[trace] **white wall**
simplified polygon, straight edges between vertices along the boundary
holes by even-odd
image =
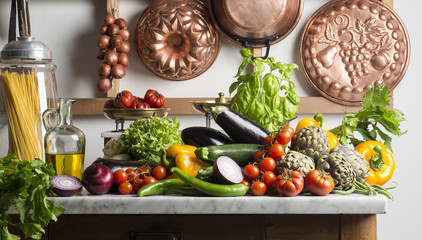
[[[399,239],[403,236],[418,236],[420,222],[422,195],[419,190],[417,179],[422,165],[421,157],[418,150],[421,131],[419,123],[422,116],[420,104],[420,71],[417,70],[422,63],[420,20],[416,18],[420,13],[422,5],[421,1],[401,0],[394,0],[394,8],[405,24],[409,32],[411,43],[411,61],[406,75],[394,92],[394,106],[404,112],[407,119],[403,124],[402,130],[408,130],[407,134],[399,138],[394,138],[393,145],[397,167],[392,180],[398,182],[399,187],[391,192],[395,195],[394,201],[390,202],[387,214],[378,215],[378,239]],[[32,34],[36,39],[45,43],[53,52],[54,61],[58,67],[56,74],[60,97],[70,97],[87,98],[104,96],[96,92],[97,70],[100,61],[95,58],[97,53],[96,40],[106,9],[105,0],[59,0],[55,1],[39,0],[31,0],[30,5]],[[225,40],[217,60],[208,71],[194,79],[180,82],[164,80],[156,77],[145,68],[133,49],[130,55],[131,65],[125,78],[121,82],[121,90],[126,89],[141,94],[151,87],[160,91],[167,97],[215,97],[220,90],[228,94],[228,88],[236,72],[241,60],[239,53],[240,47]],[[280,61],[300,63],[298,49],[301,32],[307,20],[314,12],[329,0],[306,0],[303,14],[300,22],[291,35],[271,48],[270,55]],[[102,154],[102,144],[101,133],[115,128],[114,122],[102,116],[94,117],[84,117],[76,116],[73,123],[84,131],[87,137],[86,166]],[[121,0],[120,5],[120,16],[127,20],[132,33],[137,19],[142,11],[152,0]],[[0,46],[4,46],[7,42],[10,0],[0,0]],[[294,77],[301,96],[318,96],[317,92],[309,85],[300,69]],[[0,156],[7,155],[7,129],[4,109],[0,117]],[[194,125],[205,125],[205,116],[179,116],[183,128]],[[342,115],[326,115],[328,127],[335,127],[341,123]]]

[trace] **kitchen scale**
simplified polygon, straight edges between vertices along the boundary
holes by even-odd
[[[192,106],[195,110],[200,112],[205,113],[206,121],[206,127],[210,127],[212,115],[211,114],[211,107],[218,106],[228,106],[230,101],[229,99],[225,98],[224,99],[224,94],[225,93],[221,92],[218,95],[220,96],[214,100],[198,101],[191,101]]]

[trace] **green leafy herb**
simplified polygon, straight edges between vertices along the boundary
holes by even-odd
[[[43,228],[52,220],[57,221],[57,218],[65,211],[62,206],[54,207],[54,201],[45,197],[53,187],[49,180],[55,173],[53,166],[45,163],[38,159],[33,161],[17,160],[13,154],[0,158],[0,239],[11,240],[20,239],[19,236],[11,234],[8,230],[8,226],[18,227],[28,237],[35,239],[40,239],[43,233],[45,232]],[[20,216],[20,222],[13,222],[7,213],[8,209],[14,205]]]
[[[238,112],[256,122],[270,131],[275,131],[288,120],[293,118],[297,114],[300,98],[296,91],[296,85],[290,80],[293,75],[293,70],[299,67],[295,64],[287,64],[275,61],[273,57],[266,59],[258,58],[252,59],[253,54],[250,49],[245,48],[240,51],[243,58],[242,62],[235,77],[237,77],[237,81],[233,82],[229,88],[230,95],[236,91],[236,94],[233,96],[229,107],[233,110]],[[243,75],[241,74],[250,63],[254,68],[254,72],[247,73]],[[269,72],[264,74],[267,65]],[[285,99],[281,96],[284,92]]]
[[[179,130],[180,124],[178,118],[169,119],[154,116],[144,119],[140,119],[132,123],[122,134],[120,140],[115,143],[117,148],[123,147],[127,153],[131,156],[131,159],[137,159],[140,161],[153,164],[157,164],[159,163],[162,152],[172,145],[177,144],[183,144]]]
[[[390,151],[392,151],[391,142],[392,140],[388,133],[390,133],[399,136],[405,133],[400,130],[400,122],[405,121],[404,115],[399,109],[388,109],[389,102],[388,95],[388,86],[377,85],[373,88],[367,90],[362,100],[362,109],[355,114],[346,114],[342,121],[342,125],[332,129],[330,131],[338,137],[341,144],[346,145],[350,142],[355,146],[364,141],[375,140],[379,138]],[[359,132],[363,140],[354,137],[354,132]],[[388,132],[383,132],[383,129]]]

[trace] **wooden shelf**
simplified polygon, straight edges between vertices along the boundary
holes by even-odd
[[[317,113],[330,114],[338,114],[355,113],[362,108],[359,106],[349,106],[338,104],[321,97],[302,97],[299,106],[299,114],[313,114]],[[90,116],[103,115],[103,104],[110,98],[75,98],[76,101],[73,106],[73,114],[80,116]],[[193,101],[200,101],[213,100],[216,98],[166,98],[166,106],[171,108],[169,114],[174,115],[202,115],[203,113],[194,110],[190,102]],[[390,96],[390,107],[393,107],[393,98]]]

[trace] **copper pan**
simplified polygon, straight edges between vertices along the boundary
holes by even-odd
[[[307,80],[322,96],[334,102],[345,105],[361,105],[361,100],[367,90],[375,85],[387,85],[391,92],[402,79],[407,69],[410,58],[410,45],[408,33],[403,23],[397,14],[383,2],[375,0],[347,0],[343,1],[331,1],[317,10],[307,23],[302,34],[300,46],[300,61]]]
[[[221,35],[213,24],[209,16],[209,12],[206,5],[199,0],[155,0],[140,15],[135,27],[134,38],[135,47],[138,55],[146,67],[153,73],[162,78],[169,80],[187,80],[198,76],[205,72],[215,61],[219,53],[221,46]]]
[[[303,9],[303,0],[213,0],[208,0],[210,14],[215,24],[220,32],[233,43],[250,48],[259,48],[266,47],[266,54],[263,58],[268,57],[270,45],[277,43],[289,35],[296,26],[300,19]]]

